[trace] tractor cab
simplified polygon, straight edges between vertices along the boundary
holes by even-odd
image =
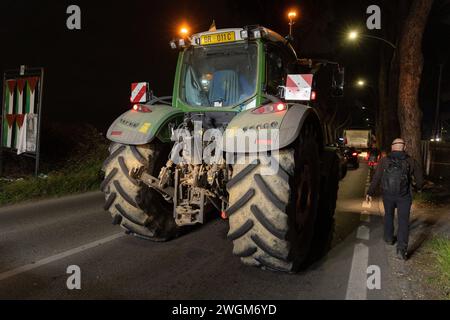
[[[335,97],[342,95],[343,85],[343,69],[336,63],[323,60],[298,59],[295,51],[288,40],[277,33],[261,26],[250,26],[242,28],[216,30],[195,34],[190,37],[186,35],[180,39],[171,41],[171,48],[180,50],[173,96],[173,106],[185,110],[193,108],[197,111],[201,109],[219,111],[240,111],[254,108],[264,103],[268,96],[284,101],[309,103],[317,98],[317,89],[326,88],[326,95]]]
[[[297,60],[296,53],[287,40],[278,34],[266,28],[257,26],[231,29],[224,29],[204,32],[185,37],[171,42],[172,48],[181,50],[177,70],[173,98],[173,105],[178,108],[211,111],[233,111],[237,112],[255,107],[263,102],[266,94],[278,96],[281,88],[285,85],[288,68]]]

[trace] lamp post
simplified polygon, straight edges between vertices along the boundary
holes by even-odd
[[[291,10],[291,11],[288,12],[289,26],[289,38],[292,39],[293,39],[292,32],[293,26],[295,23],[295,19],[297,15],[296,11]]]
[[[348,39],[351,41],[355,41],[359,38],[361,37],[375,39],[381,41],[390,46],[391,46],[395,51],[397,47],[391,42],[383,38],[376,36],[366,34],[362,34],[355,30],[353,30],[348,33]]]

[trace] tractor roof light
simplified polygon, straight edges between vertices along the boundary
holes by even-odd
[[[189,35],[189,31],[187,27],[181,27],[180,29],[180,33],[182,37],[185,37]]]
[[[266,29],[263,27],[258,27],[254,29],[253,29],[251,33],[254,39],[264,38],[268,33]]]

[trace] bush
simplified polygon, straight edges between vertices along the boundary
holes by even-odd
[[[27,177],[11,181],[0,181],[0,205],[11,204],[27,200],[58,196],[89,191],[98,189],[102,179],[101,167],[104,160],[107,156],[107,141],[95,128],[86,126],[82,134],[78,135],[78,139],[71,149],[66,160],[57,165],[53,165],[56,169],[48,173],[48,175],[41,175],[38,177]]]

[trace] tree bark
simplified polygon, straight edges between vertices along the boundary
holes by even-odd
[[[385,142],[385,137],[387,133],[387,127],[386,114],[388,111],[388,102],[387,98],[388,94],[387,85],[387,80],[388,72],[387,74],[386,56],[385,51],[383,46],[380,52],[380,64],[378,84],[378,110],[376,120],[377,120],[376,127],[376,132],[377,144],[380,149],[385,150],[386,147]]]
[[[423,67],[422,44],[422,39],[428,16],[434,0],[414,0],[412,4],[407,18],[404,25],[399,50],[400,59],[399,78],[398,113],[402,138],[406,141],[408,152],[415,160],[422,164],[421,147],[421,131],[422,113],[419,106],[418,95]]]

